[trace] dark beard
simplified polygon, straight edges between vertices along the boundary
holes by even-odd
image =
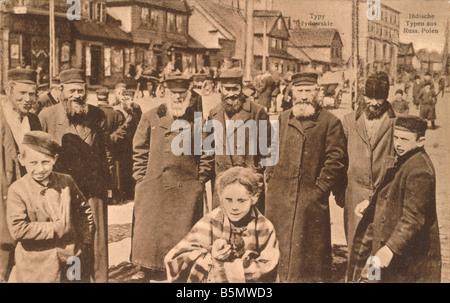
[[[86,118],[86,111],[83,111],[79,113],[75,113],[72,108],[71,105],[70,101],[66,100],[63,100],[62,103],[64,108],[66,112],[67,117],[70,123],[76,125],[82,125]]]
[[[239,97],[233,98],[235,102],[231,105],[230,106],[227,102],[227,100],[231,98],[228,98],[222,100],[222,105],[226,113],[230,118],[241,111],[244,103],[242,99],[238,96]]]
[[[366,116],[368,120],[374,120],[379,119],[387,112],[390,107],[389,102],[385,101],[380,105],[378,104],[374,106],[363,103],[360,105],[362,106]]]

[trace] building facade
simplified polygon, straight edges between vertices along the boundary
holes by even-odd
[[[81,3],[80,20],[69,20],[68,12],[72,6],[64,1],[55,1],[55,59],[54,76],[58,75],[62,70],[75,67],[85,69],[88,85],[112,85],[127,78],[127,71],[124,69],[127,49],[133,48],[131,36],[127,33],[120,29],[120,22],[108,15],[106,9],[106,1],[95,1],[83,0]],[[18,67],[35,69],[39,71],[37,82],[43,87],[49,82],[49,61],[50,56],[49,37],[49,0],[4,0],[1,5],[2,65],[2,88],[7,80],[7,70]]]

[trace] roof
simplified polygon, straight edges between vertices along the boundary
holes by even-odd
[[[285,50],[279,49],[269,48],[269,54],[268,52],[269,57],[274,57],[286,59],[291,60],[298,60],[298,58]],[[253,52],[254,56],[263,56],[263,42],[261,37],[255,37],[254,40],[254,50]]]
[[[243,17],[237,10],[227,6],[216,4],[209,0],[196,0],[196,3],[202,7],[214,20],[222,26],[235,38],[236,42],[243,41],[244,35],[244,31],[246,23]]]
[[[292,47],[293,48],[289,48],[289,53],[293,55],[300,63],[311,63],[311,58],[306,54],[304,50],[300,48]]]
[[[276,10],[254,10],[253,16],[256,17],[277,17],[281,16],[281,12]]]
[[[412,54],[410,55],[414,55],[414,51],[413,44],[412,42],[408,43],[401,43],[400,41],[398,48],[398,56],[404,56],[408,55],[408,52],[411,47],[412,50]]]
[[[336,29],[324,29],[314,28],[312,29],[298,29],[289,31],[290,37],[290,42],[294,45],[298,47],[317,47],[330,46],[337,33],[339,41],[342,43],[339,33]]]
[[[323,63],[332,63],[331,60],[330,55],[322,52],[318,52],[316,49],[312,48],[304,48],[303,50],[308,57],[313,61]]]
[[[123,6],[139,4],[148,5],[174,11],[186,13],[190,13],[190,11],[185,0],[107,0],[107,6]]]
[[[205,49],[206,47],[189,35],[188,38],[188,47],[194,49]]]
[[[418,58],[421,62],[429,62],[440,63],[442,62],[442,58],[441,54],[435,51],[430,52],[426,51],[428,50],[422,49],[418,51],[417,50],[416,54]]]
[[[132,38],[131,35],[125,32],[119,27],[117,23],[106,23],[98,22],[90,20],[85,20],[83,21],[74,21],[72,22],[76,31],[81,35],[86,37],[107,39],[123,41],[132,42]]]

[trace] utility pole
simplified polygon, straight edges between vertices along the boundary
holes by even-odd
[[[352,57],[353,77],[354,85],[355,86],[351,85],[352,95],[354,95],[352,102],[356,102],[358,98],[359,76],[359,65],[358,67],[359,59],[359,9],[358,0],[353,0],[352,3]]]
[[[267,69],[267,54],[268,50],[267,31],[267,22],[265,19],[263,22],[263,46],[262,69],[263,74]]]
[[[246,22],[247,20],[246,27],[246,51],[245,55],[244,76],[244,82],[251,82],[252,78],[254,45],[253,40],[254,42],[254,20],[253,16],[254,8],[254,0],[246,0]]]
[[[49,11],[50,9],[49,18],[49,32],[50,38],[49,36],[50,45],[49,52],[50,50],[49,67],[49,89],[51,88],[52,84],[52,80],[55,74],[55,56],[56,58],[55,49],[55,27],[54,6],[54,0],[49,0]]]

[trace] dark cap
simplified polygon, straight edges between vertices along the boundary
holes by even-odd
[[[395,127],[405,131],[420,134],[424,136],[427,129],[427,121],[417,116],[411,115],[408,115],[404,116],[399,116],[396,121],[395,123]]]
[[[31,84],[36,84],[36,82],[37,74],[35,70],[29,69],[18,68],[14,69],[8,70],[8,79],[15,82]]]
[[[399,94],[403,95],[403,90],[402,89],[398,89],[395,93],[396,95]]]
[[[59,144],[56,141],[51,135],[45,132],[41,131],[31,131],[24,134],[22,144],[34,150],[47,155],[54,157],[58,152],[60,148]]]
[[[61,72],[59,76],[61,85],[62,84],[77,83],[85,83],[85,74],[84,70],[80,69],[69,69]]]
[[[191,82],[191,77],[187,75],[184,75],[180,73],[172,73],[166,76],[165,82],[167,86],[167,87],[171,92],[178,93],[182,93],[188,90]]]
[[[239,68],[230,68],[232,69],[228,69],[224,70],[219,74],[218,79],[222,84],[238,84],[242,85],[243,77],[243,73],[241,69]]]
[[[375,99],[381,99],[385,100],[388,98],[390,85],[389,83],[389,79],[388,75],[384,72],[377,72],[377,73],[370,75],[367,80],[365,86],[365,94],[368,98]]]
[[[126,89],[127,85],[124,83],[119,83],[114,86],[115,89],[123,89],[121,88]]]
[[[297,73],[293,75],[292,76],[292,83],[294,86],[299,85],[314,85],[318,83],[318,74],[316,73],[308,73],[304,72],[306,73]]]
[[[127,90],[123,91],[122,95],[125,96],[127,96],[134,97],[135,93],[135,91],[130,89],[125,89]]]
[[[104,101],[108,100],[109,95],[109,91],[108,88],[104,87],[103,87],[96,90],[97,99],[100,100],[104,100]]]
[[[432,83],[429,81],[425,81],[423,87],[424,85],[424,87],[428,85],[431,86],[432,86]]]
[[[52,80],[52,84],[54,85],[58,85],[60,84],[60,80],[59,76],[55,76],[57,77],[53,77]]]

